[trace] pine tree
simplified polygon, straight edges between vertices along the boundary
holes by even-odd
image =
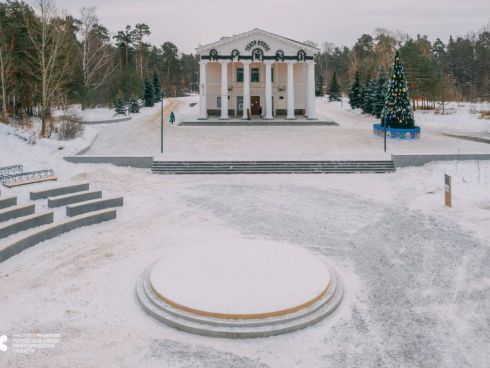
[[[329,96],[328,99],[330,101],[340,101],[341,94],[340,91],[340,86],[339,86],[337,81],[336,72],[334,72],[331,80],[328,87],[328,91],[327,92]]]
[[[126,105],[123,99],[122,98],[118,98],[116,101],[115,106],[115,115],[126,115]]]
[[[377,118],[381,118],[383,108],[385,103],[387,88],[387,79],[385,74],[382,71],[376,83],[376,89],[373,103],[372,108],[372,114],[376,116]]]
[[[388,90],[384,108],[382,114],[382,124],[390,127],[399,128],[412,128],[414,125],[414,117],[411,109],[407,85],[403,69],[403,65],[401,64],[399,52],[395,53],[393,69],[388,84]]]
[[[136,99],[132,98],[129,103],[129,109],[131,113],[139,113],[140,108],[139,103]]]
[[[351,106],[353,109],[358,108],[361,106],[361,91],[360,78],[360,74],[357,70],[353,81],[349,90],[349,102]]]
[[[153,107],[154,105],[155,98],[154,89],[153,83],[146,79],[144,83],[145,84],[144,97],[144,103],[145,107]]]
[[[319,75],[316,81],[315,91],[315,95],[318,97],[323,97],[324,95],[323,89],[324,79],[322,75]]]
[[[155,100],[155,103],[160,101],[162,97],[161,88],[161,84],[159,75],[156,73],[154,73],[153,78],[153,84]]]
[[[373,98],[372,100],[373,86],[373,80],[369,79],[363,87],[362,90],[362,96],[361,107],[364,113],[371,114],[372,112],[372,104]]]

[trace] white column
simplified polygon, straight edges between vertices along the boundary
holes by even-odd
[[[199,119],[207,119],[207,99],[206,94],[207,96],[206,87],[206,72],[208,60],[202,60],[199,62],[200,66],[200,86],[199,90],[200,94],[200,110]]]
[[[243,65],[243,115],[242,119],[248,119],[247,110],[250,110],[250,66],[251,62],[247,60],[248,61],[242,61]]]
[[[288,61],[287,64],[287,119],[295,119],[294,110],[294,71],[294,67],[295,61]]]
[[[221,65],[221,115],[220,119],[225,120],[229,119],[228,112],[228,70],[227,66],[229,62],[227,61],[220,61]]]
[[[266,67],[265,93],[265,100],[266,104],[265,109],[265,119],[270,120],[274,119],[273,118],[272,111],[272,75],[271,68],[273,61],[271,60],[265,60],[264,63]]]
[[[307,115],[308,119],[316,119],[315,98],[315,83],[314,78],[315,78],[314,74],[315,62],[313,61],[307,61],[307,92],[306,90],[307,96]]]

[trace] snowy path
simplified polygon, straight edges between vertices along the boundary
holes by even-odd
[[[81,172],[72,178],[90,181],[94,187],[114,193],[125,193],[125,206],[119,210],[117,221],[78,230],[30,249],[0,265],[1,329],[10,333],[62,333],[61,342],[55,349],[28,355],[7,353],[0,356],[5,366],[144,367],[192,368],[196,367],[365,368],[410,367],[481,368],[489,361],[488,313],[490,306],[490,247],[488,230],[490,166],[483,163],[481,183],[477,181],[475,165],[447,163],[400,170],[397,174],[306,177],[302,176],[170,177],[155,176],[141,170],[89,165],[77,166]],[[339,310],[330,318],[312,327],[293,334],[257,340],[228,340],[199,337],[177,331],[157,322],[142,311],[134,296],[135,281],[146,266],[171,250],[193,244],[228,244],[243,238],[295,244],[325,255],[343,275],[346,289],[345,299]],[[442,205],[442,175],[445,171],[455,175],[455,208],[447,211]]]
[[[128,155],[136,155],[140,154],[155,155],[158,159],[171,160],[271,160],[370,159],[386,159],[393,153],[490,153],[490,147],[486,144],[445,136],[443,133],[480,135],[487,131],[489,123],[485,121],[470,121],[465,128],[462,116],[438,116],[423,114],[417,115],[423,128],[422,139],[414,142],[398,141],[388,141],[388,154],[383,153],[383,140],[372,133],[373,118],[347,110],[338,105],[317,100],[317,110],[320,117],[337,122],[341,126],[299,127],[263,127],[257,126],[207,127],[190,127],[168,126],[168,114],[172,111],[176,112],[177,121],[197,117],[199,105],[191,107],[190,104],[199,101],[197,96],[183,98],[169,99],[165,111],[164,155],[160,157],[160,118],[159,107],[149,118],[102,128],[94,144],[87,154],[92,155],[107,155],[111,154]]]

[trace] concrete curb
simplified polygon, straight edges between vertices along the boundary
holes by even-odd
[[[2,209],[13,206],[17,205],[17,197],[15,196],[1,196],[0,199],[0,209]]]
[[[17,239],[5,246],[0,248],[0,262],[2,262],[26,249],[46,240],[53,238],[61,234],[68,232],[77,228],[92,225],[111,220],[116,218],[116,209],[107,209],[105,210],[86,214],[68,219],[58,223],[49,224],[41,228],[35,229],[29,234]]]
[[[2,226],[0,226],[0,239],[1,239],[28,229],[52,223],[54,218],[53,212],[44,212],[46,213],[35,214],[28,216],[22,217],[18,220]]]
[[[0,210],[0,222],[2,221],[6,221],[11,219],[29,215],[34,214],[35,210],[35,205],[33,204],[26,204],[22,205],[18,205],[6,208],[7,209]]]
[[[97,199],[84,202],[78,204],[70,205],[66,206],[66,216],[71,217],[78,215],[86,213],[100,210],[108,208],[118,207],[123,206],[123,197],[112,197],[114,198]]]
[[[81,183],[83,184],[78,184],[62,186],[58,187],[53,187],[36,191],[30,191],[30,200],[44,199],[50,197],[57,196],[89,190],[89,183]]]
[[[437,161],[455,161],[478,160],[490,160],[490,154],[429,154],[407,155],[392,155],[392,159],[396,167],[422,166],[430,162]]]
[[[84,125],[90,125],[105,124],[118,123],[122,122],[131,121],[132,120],[132,116],[129,116],[129,117],[114,119],[98,121],[82,121],[81,124]]]
[[[65,156],[64,159],[69,162],[74,163],[84,163],[107,164],[112,164],[116,166],[127,167],[139,168],[143,168],[147,169],[151,168],[153,161],[153,156],[82,156],[77,155],[75,156]]]
[[[102,191],[88,191],[86,192],[82,192],[74,194],[71,194],[49,198],[48,199],[48,207],[51,208],[59,207],[80,202],[96,199],[102,198]]]

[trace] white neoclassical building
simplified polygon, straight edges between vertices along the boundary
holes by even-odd
[[[210,116],[216,116],[223,120],[234,118],[247,118],[247,109],[252,116],[257,116],[261,110],[264,119],[273,119],[280,116],[293,120],[297,116],[304,116],[310,119],[316,119],[315,106],[315,68],[314,55],[320,51],[309,45],[258,29],[224,38],[213,43],[198,47],[196,51],[200,58],[200,119],[206,119]]]

